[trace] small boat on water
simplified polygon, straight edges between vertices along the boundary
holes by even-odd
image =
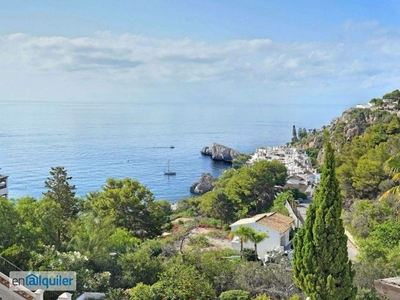
[[[171,150],[172,149],[176,148],[174,146],[170,146]]]
[[[168,163],[166,168],[164,172],[164,175],[170,175],[168,176],[172,175],[176,175],[176,172],[172,171],[170,171],[169,167],[169,163],[170,163],[168,159]]]

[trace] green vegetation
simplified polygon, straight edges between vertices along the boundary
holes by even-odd
[[[230,249],[219,249],[214,240],[228,242],[229,224],[241,218],[270,211],[275,211],[287,215],[285,202],[304,197],[298,190],[286,190],[277,194],[275,186],[283,186],[287,177],[286,167],[278,162],[262,161],[247,167],[248,156],[241,156],[234,163],[234,168],[225,171],[215,183],[214,190],[199,197],[183,199],[177,203],[177,209],[173,212],[168,201],[156,201],[152,193],[136,180],[108,178],[102,190],[92,192],[82,199],[75,196],[75,186],[70,184],[71,178],[63,167],[52,168],[45,184],[47,190],[40,199],[25,197],[18,199],[0,198],[0,255],[26,270],[65,270],[77,272],[78,284],[76,295],[83,291],[105,292],[109,300],[148,299],[213,299],[217,297],[252,299],[305,299],[304,295],[294,284],[293,274],[287,264],[261,266],[256,257],[257,244],[267,237],[243,228],[237,230],[243,240],[253,241],[254,249],[244,249],[241,255],[247,259],[238,259],[239,253]],[[374,291],[373,281],[380,278],[400,276],[400,118],[396,115],[400,104],[400,92],[396,90],[372,101],[373,109],[350,109],[328,126],[330,141],[323,152],[323,132],[293,127],[293,143],[303,148],[317,168],[319,159],[325,158],[322,180],[314,201],[309,210],[305,226],[297,234],[295,241],[294,274],[298,285],[313,299],[354,299],[355,293],[352,283],[358,288],[356,299],[380,299]],[[359,254],[351,267],[347,257],[341,215],[345,226],[355,239]],[[176,217],[188,217],[171,224]],[[160,237],[166,231],[169,235]],[[205,233],[195,233],[199,229]]]
[[[317,160],[320,149],[316,148],[307,148],[305,151],[308,156],[311,160],[313,167],[316,167],[318,164]]]
[[[73,177],[68,177],[67,172],[63,167],[53,167],[50,172],[51,177],[47,178],[45,182],[45,187],[49,190],[44,195],[53,206],[55,209],[59,210],[59,214],[60,218],[53,224],[56,228],[57,234],[57,244],[60,245],[67,240],[66,225],[74,219],[79,211],[79,202],[77,198],[75,198],[75,186],[68,183]]]
[[[399,92],[396,90],[385,95],[381,98],[374,98],[370,102],[374,105],[372,109],[350,109],[345,112],[328,127],[331,142],[336,153],[336,172],[343,201],[343,218],[345,227],[354,237],[360,252],[354,265],[355,272],[354,283],[359,289],[356,299],[380,299],[375,292],[373,280],[381,278],[400,276],[399,250],[400,239],[397,233],[400,224],[399,175],[400,165],[399,161],[400,145],[400,120],[398,116]],[[323,157],[322,144],[322,133],[316,132],[298,141],[298,145],[311,148],[305,150],[312,158]]]
[[[297,132],[296,129],[295,125],[293,125],[292,133],[292,137],[291,142],[294,143],[298,142]]]
[[[238,229],[230,232],[230,237],[232,238],[235,236],[239,237],[240,241],[240,252],[242,257],[244,257],[244,251],[243,244],[247,242],[247,241],[251,241],[254,245],[254,250],[253,255],[254,259],[250,259],[253,261],[257,261],[258,260],[257,249],[257,244],[258,244],[265,240],[269,236],[265,233],[260,233],[247,226],[239,226]]]
[[[390,103],[396,104],[396,108],[399,109],[400,107],[400,91],[397,89],[393,91],[384,95],[382,98]]]
[[[156,201],[151,192],[137,181],[129,178],[121,179],[109,178],[101,190],[91,192],[83,199],[75,197],[75,186],[69,184],[71,178],[63,167],[52,168],[50,175],[45,184],[48,190],[39,200],[29,197],[14,199],[0,198],[0,234],[1,240],[0,255],[27,270],[61,270],[76,271],[78,280],[76,295],[84,291],[106,292],[106,298],[111,300],[132,299],[212,299],[229,290],[240,290],[251,298],[256,296],[269,287],[275,287],[266,294],[283,299],[300,292],[294,287],[291,272],[283,266],[261,266],[253,263],[257,258],[255,251],[258,243],[267,238],[265,234],[249,231],[248,238],[254,245],[254,249],[248,249],[247,260],[231,259],[240,253],[229,249],[215,249],[215,240],[228,243],[229,223],[241,217],[279,207],[281,203],[274,204],[274,186],[283,183],[286,177],[286,167],[276,162],[263,162],[250,167],[246,166],[225,172],[217,182],[217,189],[198,198],[184,199],[178,203],[176,211],[172,211],[169,201]],[[170,219],[174,216],[191,216],[191,220],[181,221],[172,226]],[[166,230],[171,234],[163,239],[158,236]],[[243,273],[257,272],[250,276],[251,285]],[[208,230],[203,234],[194,233],[197,228]]]
[[[215,297],[215,293],[211,285],[204,276],[200,274],[198,270],[196,270],[194,266],[181,264],[177,265],[174,265],[170,268],[160,275],[159,281],[151,287],[152,295],[152,299],[158,300],[191,299],[196,299],[203,300],[212,299]]]
[[[234,169],[238,169],[244,166],[247,161],[251,158],[251,155],[244,154],[240,155],[240,156],[233,160],[232,165],[232,166]]]
[[[251,300],[250,293],[246,291],[240,290],[232,290],[228,291],[222,292],[219,298],[221,300]]]
[[[231,232],[230,235],[233,238],[235,236],[239,237],[240,241],[240,252],[242,256],[243,254],[243,253],[244,247],[243,249],[244,243],[246,243],[249,239],[249,238],[253,232],[253,229],[249,228],[251,227],[243,226],[238,226],[240,227],[236,230]]]
[[[112,224],[116,227],[125,228],[135,236],[145,238],[152,238],[162,233],[162,228],[168,221],[165,211],[164,203],[155,201],[153,194],[136,180],[126,178],[122,180],[112,179],[108,179],[102,191],[97,193],[85,202],[86,209],[93,212],[97,218],[109,218]]]
[[[347,299],[355,299],[357,290],[352,284],[354,273],[351,268],[351,263],[348,258],[347,247],[347,240],[341,218],[342,202],[338,183],[335,173],[335,162],[333,149],[329,141],[326,141],[325,150],[325,157],[321,182],[316,192],[315,198],[308,210],[305,224],[299,231],[294,240],[295,251],[293,264],[294,270],[295,282],[312,300]]]
[[[286,167],[282,164],[276,161],[269,162],[267,161],[260,161],[251,166],[247,166],[237,169],[232,169],[225,171],[221,177],[214,183],[215,189],[194,200],[184,200],[178,203],[178,212],[181,205],[184,206],[187,212],[194,212],[220,220],[221,225],[230,223],[243,217],[271,210],[274,204],[275,192],[274,187],[277,185],[284,185],[287,175]]]

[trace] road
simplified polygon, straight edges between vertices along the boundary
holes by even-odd
[[[350,237],[347,241],[348,255],[350,260],[355,261],[355,259],[359,251],[358,250],[355,245],[351,240],[355,240]],[[306,219],[306,213],[309,206],[312,202],[312,200],[311,199],[307,199],[298,205],[298,209],[300,213],[304,220]],[[346,230],[346,234],[349,236],[350,235]]]

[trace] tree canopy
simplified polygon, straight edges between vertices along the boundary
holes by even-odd
[[[144,186],[137,181],[129,178],[121,179],[117,179],[109,178],[102,191],[93,196],[87,204],[88,208],[92,209],[98,217],[108,217],[116,227],[126,228],[134,235],[138,237],[154,237],[162,233],[162,228],[168,221],[164,208],[163,203],[158,203],[154,198],[153,194]]]

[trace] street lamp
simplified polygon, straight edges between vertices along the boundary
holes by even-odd
[[[117,253],[115,252],[110,252],[109,254],[112,261],[111,270],[111,274],[110,281],[111,287],[115,287],[115,278],[116,276],[115,259],[117,255]]]

